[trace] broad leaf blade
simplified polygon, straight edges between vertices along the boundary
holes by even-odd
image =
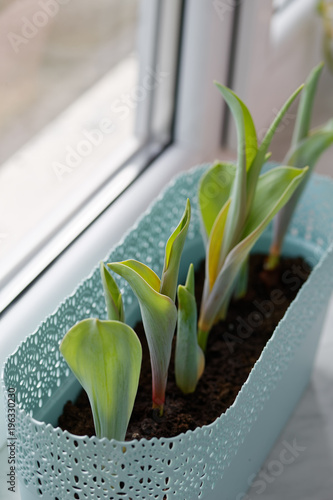
[[[60,350],[66,361],[88,395],[92,410],[97,438],[106,437],[110,439],[124,440],[137,391],[141,367],[142,355],[141,345],[134,331],[126,324],[116,321],[100,321],[96,319],[86,319],[77,324],[68,331],[60,345]]]
[[[170,297],[173,301],[175,300],[178,278],[179,269],[181,256],[185,242],[191,216],[191,208],[189,199],[187,199],[186,206],[184,213],[179,224],[168,240],[166,245],[164,266],[161,279],[160,292],[161,293]]]
[[[160,287],[160,280],[154,271],[144,264],[138,261],[133,259],[129,259],[120,263],[122,264],[136,273],[155,291],[158,292]],[[113,271],[113,264],[106,264]]]
[[[216,279],[212,290],[208,297],[203,301],[199,321],[199,329],[203,331],[209,331],[218,315],[223,302],[227,298],[244,261],[247,257],[251,249],[275,215],[290,198],[301,182],[306,174],[307,169],[295,169],[291,167],[279,167],[266,173],[259,178],[256,194],[252,208],[245,226],[242,239],[239,244],[234,247],[227,257],[225,263]]]
[[[213,225],[221,209],[229,199],[236,172],[236,165],[231,163],[217,163],[210,168],[202,177],[200,181],[198,193],[198,199],[202,221],[204,229],[204,240],[207,240],[210,235]]]
[[[215,84],[222,94],[232,113],[236,124],[238,139],[238,159],[242,159],[245,154],[244,163],[248,171],[256,155],[258,146],[257,143],[257,137],[255,127],[250,113],[247,107],[233,91],[217,82],[214,82]]]
[[[217,216],[213,226],[207,246],[207,273],[209,281],[209,289],[212,289],[217,276],[220,269],[220,257],[223,240],[225,232],[225,228],[229,209],[231,201],[230,198],[222,208]]]
[[[104,293],[108,316],[108,320],[115,320],[124,322],[124,313],[122,297],[118,287],[115,281],[102,261],[100,264],[100,270]]]
[[[286,167],[277,167],[265,173],[259,178],[257,188],[252,206],[244,228],[242,239],[254,233],[257,234],[262,232],[275,215],[285,204],[304,178],[308,169],[299,169],[292,167],[284,166]]]
[[[226,223],[226,228],[221,251],[220,261],[223,262],[231,248],[235,245],[242,227],[245,221],[246,213],[247,195],[246,191],[247,177],[246,172],[251,166],[257,152],[257,141],[255,128],[249,111],[243,102],[239,99],[237,95],[229,89],[219,84],[216,84],[228,105],[233,115],[236,124],[238,140],[237,153],[237,166],[236,173],[230,196],[231,200],[228,216]]]
[[[124,261],[124,262],[108,264],[109,268],[127,280],[133,291],[137,297],[139,302],[144,328],[149,348],[151,361],[153,384],[153,402],[154,406],[160,408],[162,413],[165,397],[165,391],[171,352],[171,347],[177,319],[177,310],[173,301],[168,297],[154,290],[150,285],[134,268],[131,261]]]
[[[330,120],[324,125],[312,131],[310,135],[301,141],[294,147],[290,151],[286,159],[287,161],[287,165],[293,166],[298,168],[302,168],[305,166],[309,166],[309,170],[308,177],[322,153],[333,144],[333,119]]]

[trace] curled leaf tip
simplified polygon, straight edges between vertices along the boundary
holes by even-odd
[[[174,301],[176,296],[179,269],[181,257],[186,238],[191,216],[191,207],[190,200],[187,199],[184,213],[178,225],[171,235],[166,244],[165,253],[164,265],[162,273],[160,289],[160,293],[169,297]]]
[[[108,320],[116,320],[124,322],[125,321],[123,304],[122,297],[121,293],[114,279],[108,270],[103,261],[100,261],[100,270],[101,278],[103,286],[104,293],[108,316]]]
[[[175,368],[175,373],[177,386],[186,394],[194,392],[198,382],[203,372],[205,363],[204,355],[198,343],[197,336],[197,313],[196,302],[194,294],[194,266],[190,265],[185,286],[178,285],[178,319],[176,343]]]

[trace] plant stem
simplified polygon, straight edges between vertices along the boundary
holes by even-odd
[[[265,270],[270,271],[274,270],[278,266],[280,259],[280,247],[273,243],[270,249],[270,252],[265,262],[264,267]]]

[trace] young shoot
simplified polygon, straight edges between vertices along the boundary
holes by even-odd
[[[169,238],[166,245],[165,252],[164,265],[162,273],[160,289],[160,293],[166,295],[175,301],[178,279],[180,261],[191,217],[191,208],[189,199],[187,199],[184,213],[178,225]]]
[[[192,263],[189,268],[185,286],[178,285],[178,316],[175,359],[175,374],[177,386],[186,394],[194,392],[205,367],[205,358],[202,350],[198,344],[197,335],[197,311],[196,302],[194,294],[194,268]]]
[[[277,212],[285,205],[305,175],[306,170],[285,166],[277,167],[260,176],[260,172],[267,157],[269,144],[283,116],[302,88],[297,89],[284,105],[268,130],[261,144],[258,147],[255,127],[249,111],[245,105],[234,92],[224,86],[217,84],[235,119],[238,139],[238,155],[237,164],[223,163],[216,164],[204,174],[199,187],[199,203],[206,246],[206,273],[198,327],[198,335],[199,345],[205,350],[209,333],[214,323],[225,316],[230,298],[237,288],[237,294],[241,294],[240,285],[246,286],[246,280],[242,273],[246,272],[246,261],[253,246]]]
[[[97,319],[87,319],[78,323],[67,332],[60,345],[60,350],[71,370],[87,393],[92,410],[96,435],[99,439],[104,437],[121,441],[125,439],[126,432],[137,392],[141,367],[142,355],[142,350],[140,342],[134,331],[127,325],[118,321],[101,321]]]
[[[305,84],[298,109],[292,140],[290,148],[283,163],[288,165],[300,168],[307,166],[309,167],[307,174],[287,204],[281,210],[274,219],[274,234],[269,256],[265,265],[266,269],[271,270],[275,269],[279,262],[282,247],[285,235],[298,202],[310,178],[310,175],[322,153],[333,144],[333,118],[325,124],[315,129],[310,130],[311,117],[318,81],[324,65],[321,63],[312,70]]]
[[[158,409],[160,414],[163,414],[165,395],[172,343],[177,320],[177,309],[174,303],[177,283],[180,260],[190,220],[191,211],[189,199],[187,201],[185,211],[179,224],[170,237],[166,245],[164,267],[161,279],[146,265],[135,260],[129,260],[121,262],[107,264],[110,269],[124,278],[130,285],[139,302],[144,329],[149,349],[152,373],[152,394],[153,408]]]
[[[103,262],[100,262],[100,268],[101,278],[103,286],[105,299],[107,310],[109,320],[115,320],[125,322],[123,305],[122,296],[118,287],[114,279],[110,273],[108,269]]]

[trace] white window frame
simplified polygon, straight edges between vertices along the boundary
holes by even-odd
[[[317,0],[294,0],[283,8],[275,10],[272,1],[262,0],[252,0],[248,2],[238,2],[239,8],[239,17],[235,61],[231,83],[232,88],[246,103],[253,115],[259,138],[263,135],[274,118],[278,110],[295,89],[303,82],[311,70],[322,58],[321,44],[322,40],[322,33],[321,22],[316,12]],[[226,145],[231,149],[236,149],[236,136],[234,126],[229,122]]]

